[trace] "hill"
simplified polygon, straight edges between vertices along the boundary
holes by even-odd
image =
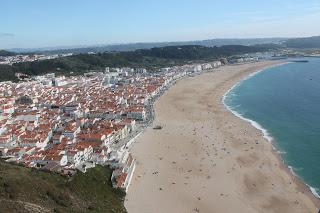
[[[112,188],[110,180],[111,174],[111,169],[100,166],[90,169],[84,174],[80,172],[70,179],[55,174],[10,164],[0,161],[0,212],[40,212],[91,212],[126,212],[123,204],[125,192]]]
[[[4,65],[0,64],[0,81],[12,81],[14,82],[18,80],[15,75],[15,70],[12,66],[8,65]]]
[[[289,48],[320,48],[320,36],[313,36],[315,37],[300,38],[290,39],[285,41],[284,44]]]
[[[16,55],[16,53],[4,50],[0,50],[0,56],[12,56]]]
[[[95,54],[81,54],[58,58],[50,60],[37,61],[33,62],[17,63],[11,66],[10,71],[6,66],[7,72],[21,72],[30,75],[39,75],[52,72],[59,74],[69,75],[71,71],[74,75],[81,74],[90,70],[100,70],[106,67],[121,67],[126,66],[133,67],[143,67],[151,70],[163,67],[188,63],[196,61],[202,61],[216,59],[223,57],[228,57],[234,55],[248,53],[252,53],[269,50],[269,48],[265,46],[253,46],[229,45],[218,47],[207,47],[195,45],[188,45],[184,46],[172,46],[157,48],[145,49],[141,49],[133,51],[121,52],[107,52]],[[4,72],[1,70],[6,67],[0,66],[0,72]]]
[[[228,57],[234,55],[257,52],[266,50],[266,48],[262,47],[249,46],[235,45],[227,45],[219,47],[209,47],[194,45],[188,45],[184,46],[170,46],[157,48],[137,50],[135,52],[142,55],[152,57],[170,59],[193,60],[204,60],[217,58],[224,57]]]

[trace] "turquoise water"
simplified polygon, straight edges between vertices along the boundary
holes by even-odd
[[[243,81],[233,88],[230,92],[226,94],[224,102],[231,110],[245,118],[257,122],[274,140],[274,145],[281,155],[286,164],[290,166],[295,174],[297,175],[317,193],[320,194],[320,58],[307,58],[308,63],[292,63],[268,68],[258,73]]]

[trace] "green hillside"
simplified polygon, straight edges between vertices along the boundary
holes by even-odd
[[[0,81],[12,81],[14,82],[18,80],[15,75],[15,70],[12,66],[8,65],[6,65],[0,64]]]
[[[105,167],[99,166],[89,170],[85,173],[78,172],[74,177],[68,179],[57,174],[50,173],[6,163],[0,161],[0,212],[48,212],[104,212],[117,213],[126,212],[123,204],[125,194],[123,191],[112,188],[110,180],[111,174],[111,170]]]
[[[0,50],[0,56],[12,56],[16,55],[16,53],[4,50]]]
[[[19,63],[14,64],[10,67],[0,66],[0,73],[10,73],[20,72],[31,75],[39,75],[52,72],[59,74],[69,75],[71,72],[75,75],[84,73],[90,70],[96,70],[103,69],[106,67],[122,67],[126,66],[134,68],[137,67],[143,67],[152,70],[158,68],[188,63],[198,61],[203,61],[217,59],[234,55],[259,52],[269,50],[269,46],[252,46],[230,45],[218,47],[207,47],[195,45],[187,45],[185,46],[172,46],[148,49],[143,49],[125,52],[109,52],[94,54],[81,54],[49,60],[31,62]],[[8,80],[1,77],[0,75],[0,80]]]

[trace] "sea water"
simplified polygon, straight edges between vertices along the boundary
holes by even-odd
[[[294,62],[282,65],[270,67],[260,71],[237,84],[225,95],[223,100],[228,109],[238,116],[248,121],[257,128],[261,130],[269,141],[273,141],[273,145],[294,174],[300,177],[310,188],[315,195],[319,197],[320,191],[320,58],[304,58],[300,60],[307,60],[310,62],[304,63],[298,63]]]

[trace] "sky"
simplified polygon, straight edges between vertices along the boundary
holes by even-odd
[[[0,0],[0,49],[19,48],[33,48],[59,46],[96,45],[121,43],[144,42],[180,41],[220,38],[295,37],[320,35],[320,0],[222,0],[101,0]]]

